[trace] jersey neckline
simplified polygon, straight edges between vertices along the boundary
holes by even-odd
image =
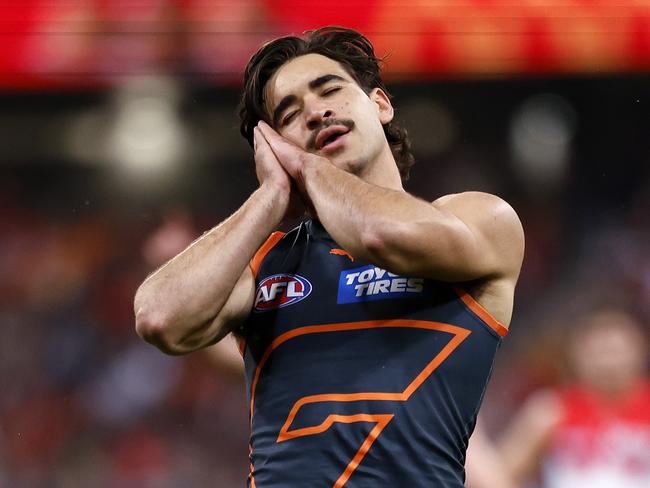
[[[315,219],[311,219],[303,222],[308,234],[317,239],[321,240],[325,240],[330,242],[336,244],[334,240],[320,222],[319,220]]]

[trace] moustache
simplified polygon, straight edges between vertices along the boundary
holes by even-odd
[[[347,119],[327,119],[320,124],[312,133],[308,141],[307,142],[306,149],[310,151],[315,151],[316,140],[320,132],[324,129],[333,125],[337,125],[344,126],[348,129],[348,131],[352,130],[355,124],[353,120]]]

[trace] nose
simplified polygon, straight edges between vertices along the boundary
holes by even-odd
[[[309,130],[313,130],[317,128],[327,119],[333,117],[334,113],[331,109],[320,106],[321,107],[315,107],[308,112],[306,119],[307,127]]]

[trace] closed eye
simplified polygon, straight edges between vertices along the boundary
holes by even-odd
[[[326,89],[322,92],[322,96],[327,96],[335,92],[340,90],[343,87],[337,86]]]
[[[297,110],[292,112],[291,112],[286,116],[282,119],[282,126],[284,126],[291,122],[291,121],[297,113],[298,112]]]

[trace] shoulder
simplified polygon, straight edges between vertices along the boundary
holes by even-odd
[[[433,206],[438,208],[455,214],[470,215],[474,215],[481,220],[488,221],[495,221],[507,225],[511,225],[514,229],[520,231],[523,238],[523,229],[519,218],[517,214],[510,204],[501,198],[495,195],[488,193],[473,191],[459,193],[446,195],[439,198],[432,202]]]
[[[498,196],[483,192],[469,191],[461,193],[445,195],[433,201],[432,205],[439,210],[447,212],[453,215],[464,223],[480,241],[488,244],[493,248],[496,255],[507,258],[511,262],[509,266],[518,272],[523,259],[524,247],[524,230],[518,215],[510,204]]]

